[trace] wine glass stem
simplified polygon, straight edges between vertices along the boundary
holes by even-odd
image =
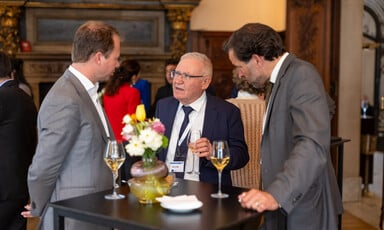
[[[119,172],[115,171],[113,173],[113,193],[114,195],[118,194],[116,192],[116,188],[117,188],[119,187],[116,182],[118,177],[118,173]]]
[[[195,153],[191,153],[193,154],[192,165],[192,171],[195,172]]]
[[[218,171],[218,194],[221,194],[221,181],[222,171]]]

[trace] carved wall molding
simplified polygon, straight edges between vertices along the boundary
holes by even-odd
[[[19,44],[20,40],[19,33],[19,22],[20,18],[21,10],[20,6],[16,5],[0,5],[0,16],[1,20],[0,27],[0,50],[6,53],[11,56],[14,56],[18,51],[20,46]]]
[[[24,53],[17,53],[16,58],[23,60],[23,72],[31,86],[34,97],[35,104],[39,108],[41,98],[40,91],[41,89],[40,84],[46,83],[51,84],[57,80],[71,63],[71,59],[70,54],[46,54],[40,53],[26,52]],[[141,66],[141,77],[151,82],[151,95],[154,97],[158,88],[164,84],[164,76],[165,60],[169,58],[168,54],[138,54],[134,55],[122,55],[122,59],[130,58],[133,59],[138,60]]]
[[[171,34],[172,42],[170,46],[170,50],[172,58],[179,58],[186,52],[186,48],[188,39],[188,25],[190,21],[191,14],[196,5],[181,5],[183,6],[171,4],[170,5],[166,4],[165,6],[168,11],[167,14],[167,18],[171,25]]]
[[[39,108],[41,98],[40,91],[40,84],[48,85],[56,81],[62,74],[71,62],[70,53],[71,35],[67,38],[65,33],[53,36],[49,35],[55,26],[47,27],[51,23],[59,23],[67,19],[73,22],[79,14],[85,20],[94,15],[99,20],[110,20],[114,22],[129,20],[136,22],[138,17],[140,22],[153,22],[153,39],[143,45],[146,39],[137,39],[131,43],[127,38],[123,41],[121,54],[122,58],[129,58],[138,60],[142,67],[142,77],[150,81],[151,86],[152,101],[158,88],[164,84],[164,70],[165,60],[171,57],[177,58],[186,52],[188,36],[188,29],[192,10],[199,4],[200,0],[139,0],[135,1],[119,0],[89,1],[85,3],[80,0],[54,0],[4,1],[0,0],[0,17],[7,27],[0,28],[0,36],[12,36],[12,38],[0,40],[0,47],[11,47],[12,54],[23,61],[23,72],[27,80],[31,84],[35,102]],[[21,19],[24,19],[26,39],[32,43],[32,52],[19,52],[19,33],[18,28]],[[154,15],[152,20],[141,19],[147,15],[149,16]],[[135,39],[139,34],[130,32]],[[88,8],[90,12],[80,14]],[[99,11],[103,13],[98,14],[90,14]],[[107,19],[109,14],[115,15]],[[3,41],[13,41],[10,44]],[[122,31],[127,32],[124,26]],[[170,38],[168,42],[164,37]],[[58,40],[54,37],[63,38]]]
[[[339,70],[340,28],[341,0],[287,0],[287,27],[285,35],[285,41],[287,50],[298,57],[311,63],[316,67],[323,81],[325,88],[337,105],[338,103]],[[336,113],[332,120],[332,134],[337,135],[337,126],[338,114]]]
[[[295,13],[289,15],[295,17],[295,20],[289,20],[289,23],[295,31],[300,38],[300,42],[296,42],[294,46],[290,43],[289,44],[291,49],[295,49],[295,52],[299,57],[312,63],[316,62],[315,58],[318,53],[317,46],[315,46],[317,38],[322,35],[319,34],[320,28],[318,24],[319,19],[324,15],[321,14],[324,9],[322,0],[293,0],[287,2],[289,9],[295,11]],[[288,43],[290,41],[288,37]]]

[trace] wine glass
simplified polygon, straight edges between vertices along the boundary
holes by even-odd
[[[192,153],[193,157],[192,164],[192,170],[187,172],[189,174],[196,174],[198,175],[199,173],[200,172],[195,169],[195,160],[196,154],[195,150],[196,146],[196,141],[201,138],[201,134],[200,130],[192,130],[189,132],[188,143],[188,147]]]
[[[363,99],[361,103],[361,107],[363,111],[363,118],[366,118],[367,114],[366,115],[369,105],[369,104],[367,100]]]
[[[111,194],[105,195],[105,198],[110,200],[121,199],[125,198],[125,196],[116,192],[116,189],[120,187],[119,186],[116,181],[117,181],[118,175],[118,171],[121,166],[125,160],[126,156],[123,144],[120,142],[115,141],[117,140],[109,140],[106,147],[104,155],[104,160],[108,166],[111,170],[113,175],[113,193]]]
[[[218,192],[210,195],[212,196],[210,197],[217,198],[227,198],[229,194],[222,193],[221,190],[221,179],[222,171],[227,164],[229,163],[230,157],[229,149],[228,144],[226,140],[215,140],[212,145],[213,149],[213,153],[211,159],[211,163],[215,166],[218,171]]]

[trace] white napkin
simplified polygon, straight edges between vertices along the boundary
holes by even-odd
[[[196,202],[200,202],[196,196],[194,195],[181,195],[177,196],[162,196],[155,199],[162,203],[172,203],[176,202],[180,204],[181,203],[187,203]]]
[[[198,198],[194,195],[182,195],[178,196],[173,196],[175,197],[168,196],[164,196],[156,199],[161,202],[160,206],[166,209],[181,213],[189,212],[198,208],[202,207],[203,203],[197,199]]]

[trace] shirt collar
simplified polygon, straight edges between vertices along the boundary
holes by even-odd
[[[13,79],[7,79],[2,82],[0,82],[0,87],[4,85],[5,83],[12,80]]]
[[[93,84],[87,77],[77,70],[71,65],[69,67],[69,71],[74,74],[76,78],[78,78],[81,83],[87,91],[90,96],[92,96],[95,94],[97,94],[98,86],[99,88],[99,84],[97,81],[96,84]]]
[[[204,93],[196,100],[192,103],[188,105],[185,106],[189,106],[193,108],[195,110],[193,111],[199,112],[201,109],[203,105],[206,100],[207,96],[206,97],[206,92],[202,92]],[[184,105],[180,103],[179,104],[179,108],[180,110],[182,106]]]
[[[280,69],[284,61],[288,55],[290,53],[286,52],[281,56],[281,57],[273,69],[271,74],[270,81],[271,83],[275,83]]]

